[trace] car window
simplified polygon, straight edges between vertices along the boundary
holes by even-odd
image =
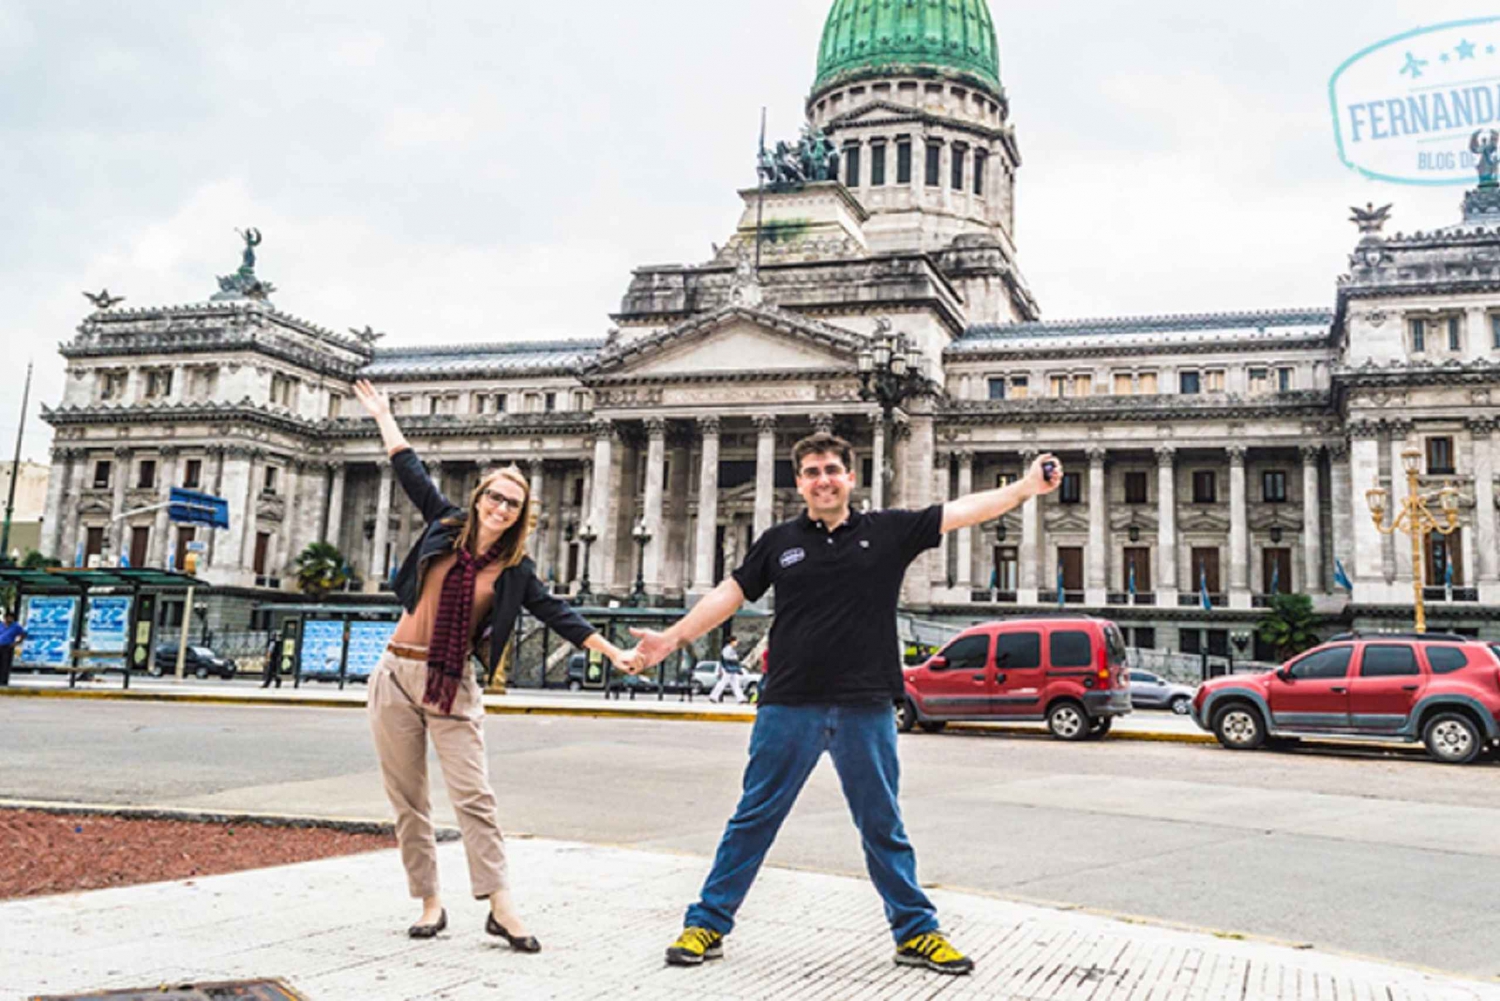
[[[1049,647],[1051,666],[1055,668],[1088,667],[1093,663],[1091,639],[1089,633],[1078,630],[1056,630],[1051,633]]]
[[[1001,632],[996,636],[995,657],[997,667],[1012,670],[1037,669],[1041,666],[1041,648],[1040,633],[1033,631]]]
[[[193,653],[201,657],[211,657],[215,656],[210,648],[202,647],[192,647],[191,649]]]
[[[1468,658],[1466,650],[1460,647],[1440,646],[1427,646],[1425,650],[1431,670],[1436,674],[1447,674],[1458,670],[1468,665]]]
[[[1120,666],[1125,664],[1128,658],[1128,654],[1124,639],[1118,627],[1112,622],[1106,624],[1104,630],[1105,644],[1111,666]]]
[[[941,652],[948,662],[945,669],[952,670],[964,669],[971,670],[984,668],[988,659],[989,635],[977,635],[958,638]]]
[[[1347,673],[1353,648],[1348,646],[1339,646],[1317,651],[1292,664],[1289,669],[1292,677],[1300,679],[1323,679],[1344,677]]]
[[[1409,644],[1366,644],[1362,655],[1360,673],[1361,677],[1382,677],[1420,674],[1414,650]]]
[[[1130,681],[1145,684],[1154,684],[1156,679],[1152,675],[1141,672],[1130,672]]]

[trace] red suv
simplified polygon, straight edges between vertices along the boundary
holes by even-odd
[[[1424,743],[1432,757],[1444,763],[1467,764],[1500,737],[1500,653],[1484,643],[1453,634],[1348,634],[1340,635],[1269,673],[1214,678],[1201,685],[1192,703],[1192,716],[1199,726],[1214,733],[1226,749],[1251,750],[1287,737],[1336,736]]]
[[[1108,733],[1114,717],[1131,711],[1126,650],[1121,633],[1113,622],[1095,618],[1019,618],[976,625],[963,631],[925,663],[905,669],[905,698],[898,708],[898,724],[906,732],[919,725],[927,732],[940,732],[948,721],[1045,721],[1055,738],[1075,741]]]

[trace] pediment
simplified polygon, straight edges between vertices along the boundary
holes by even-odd
[[[863,336],[775,308],[730,306],[703,317],[691,320],[663,332],[600,354],[588,374],[642,378],[853,369]]]
[[[829,122],[829,126],[835,128],[855,125],[866,119],[886,119],[894,115],[904,118],[915,118],[920,114],[910,106],[883,99],[870,102],[833,117]]]
[[[1224,533],[1229,530],[1229,519],[1205,510],[1191,509],[1179,515],[1178,520],[1178,529],[1185,532]]]

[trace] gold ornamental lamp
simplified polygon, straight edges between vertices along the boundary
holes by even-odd
[[[1399,500],[1395,508],[1390,507],[1390,492],[1378,486],[1366,492],[1366,498],[1376,529],[1383,534],[1392,535],[1399,531],[1411,538],[1415,621],[1416,632],[1426,632],[1426,622],[1423,589],[1423,539],[1433,532],[1446,536],[1452,534],[1459,526],[1459,495],[1451,485],[1426,494],[1419,493],[1419,472],[1421,453],[1413,448],[1402,452],[1402,463],[1407,479],[1407,495]],[[1435,514],[1430,506],[1435,499],[1442,517]],[[1392,513],[1389,522],[1385,519],[1388,509]]]

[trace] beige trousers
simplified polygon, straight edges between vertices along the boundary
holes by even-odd
[[[498,825],[496,798],[488,778],[483,733],[484,710],[481,691],[472,674],[466,675],[449,715],[422,703],[427,667],[425,662],[403,658],[387,651],[370,677],[367,708],[385,789],[396,815],[395,828],[412,898],[435,896],[440,889],[427,774],[427,739],[431,738],[459,824],[467,856],[473,896],[481,900],[506,887],[506,864],[502,835]]]

